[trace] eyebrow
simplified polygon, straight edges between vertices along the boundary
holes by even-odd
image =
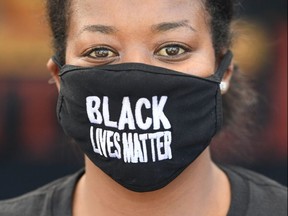
[[[188,20],[180,20],[182,21],[172,22],[165,22],[157,24],[152,26],[152,31],[157,33],[164,32],[179,28],[184,27],[188,28],[194,32],[197,32],[195,28],[194,28],[190,25]]]
[[[91,32],[99,32],[105,34],[113,34],[117,32],[118,31],[115,27],[111,26],[103,25],[86,25],[88,26],[83,26],[85,27],[81,30],[79,34],[80,34],[86,31]]]
[[[182,21],[172,22],[163,22],[152,26],[151,28],[153,32],[159,33],[168,31],[179,28],[184,27],[188,28],[193,31],[196,32],[197,32],[195,28],[188,24],[190,22],[187,20],[180,20]],[[91,32],[98,32],[104,34],[113,34],[117,32],[119,30],[115,28],[116,27],[106,25],[97,24],[93,25],[88,25],[84,26],[82,30],[79,33],[79,35],[86,31]]]

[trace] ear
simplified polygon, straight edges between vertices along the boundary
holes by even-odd
[[[220,88],[221,92],[222,95],[226,93],[229,89],[230,85],[230,81],[233,74],[234,66],[234,62],[232,61],[228,68],[224,74],[224,75],[220,84]]]
[[[59,92],[60,88],[60,81],[59,72],[59,68],[54,62],[51,58],[50,58],[48,62],[47,63],[47,67],[52,77],[52,79],[56,85],[56,86]]]

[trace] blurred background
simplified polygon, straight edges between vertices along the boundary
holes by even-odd
[[[56,86],[48,84],[50,76],[46,68],[46,62],[52,54],[50,39],[50,33],[46,22],[44,0],[0,0],[0,7],[0,199],[10,198],[32,190],[59,177],[72,173],[82,167],[82,159],[75,144],[65,136],[57,122],[55,109],[57,97]],[[233,50],[236,62],[251,81],[259,96],[259,103],[255,108],[257,127],[247,142],[242,145],[238,143],[235,137],[226,134],[226,140],[229,141],[229,146],[219,148],[213,157],[220,163],[228,163],[247,167],[263,174],[287,186],[287,0],[242,0],[238,7],[238,17],[242,19],[232,25],[235,36],[233,43]],[[217,150],[217,144],[212,147]]]

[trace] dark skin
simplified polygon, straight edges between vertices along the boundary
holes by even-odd
[[[81,66],[94,66],[108,64],[117,64],[129,62],[138,62],[162,67],[203,77],[207,77],[215,72],[219,58],[215,57],[208,17],[202,1],[198,0],[132,0],[72,0],[72,14],[68,31],[66,55],[66,63]],[[217,167],[210,158],[209,147],[181,174],[171,183],[162,189],[152,192],[138,193],[127,190],[115,182],[94,165],[89,159],[85,156],[85,173],[76,186],[73,203],[73,216],[112,215],[138,216],[143,215],[170,216],[186,216],[190,215],[201,216],[226,216],[230,205],[231,194],[229,182],[224,172]],[[48,66],[59,90],[60,84],[58,74],[59,68],[50,59]],[[223,92],[227,91],[232,72],[233,65],[231,64],[223,79],[227,87]]]

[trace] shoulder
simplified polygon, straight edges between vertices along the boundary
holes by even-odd
[[[70,202],[69,198],[71,198],[75,185],[77,181],[83,173],[83,171],[75,173],[77,174],[64,177],[46,185],[36,190],[16,198],[0,201],[0,216],[18,216],[45,215],[54,215],[53,212],[55,211],[54,207],[61,204],[65,206],[66,205],[68,209]]]
[[[230,181],[232,189],[232,202],[234,202],[235,208],[245,207],[245,211],[247,216],[254,215],[263,215],[261,216],[276,215],[281,216],[287,215],[287,188],[272,180],[264,176],[248,170],[243,168],[230,166],[223,167],[223,169],[226,173]]]

